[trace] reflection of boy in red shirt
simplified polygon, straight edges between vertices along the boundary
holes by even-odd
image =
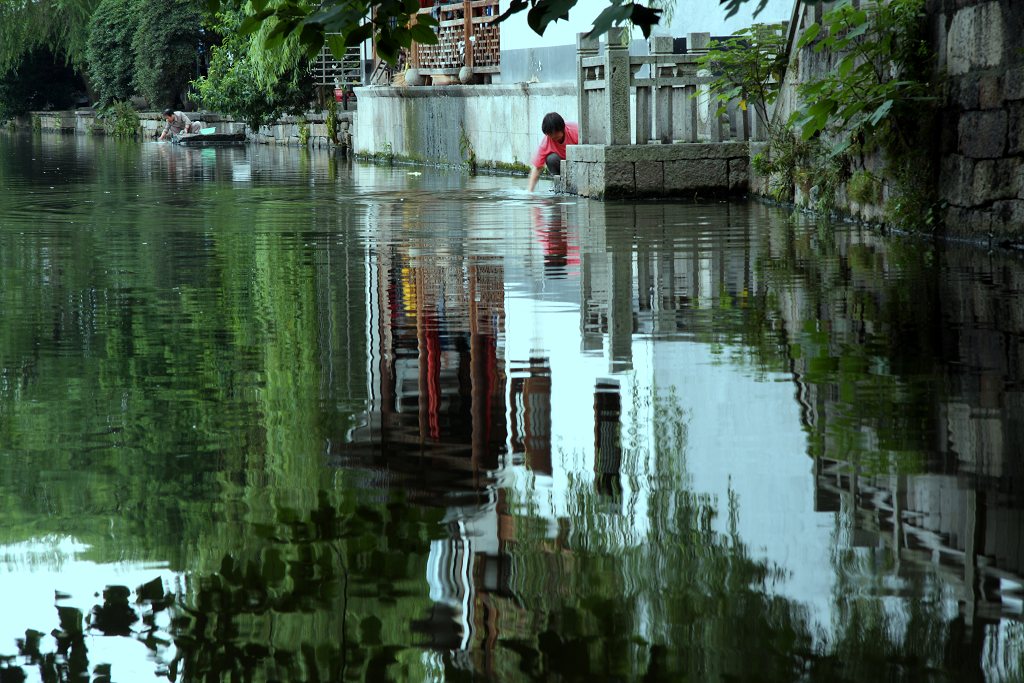
[[[560,114],[552,112],[545,115],[542,124],[542,131],[545,137],[534,157],[528,183],[528,191],[533,191],[542,170],[546,166],[551,175],[558,175],[560,171],[560,161],[566,158],[566,146],[579,144],[578,129],[577,123],[566,123]]]

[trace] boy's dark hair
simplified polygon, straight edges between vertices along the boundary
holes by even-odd
[[[542,121],[542,131],[544,135],[550,135],[556,132],[561,132],[565,130],[565,122],[563,118],[559,113],[552,112],[545,115]]]
[[[170,108],[167,108],[163,110],[163,116],[173,116],[174,114],[174,110]]]

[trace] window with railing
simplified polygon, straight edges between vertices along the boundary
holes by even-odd
[[[325,44],[312,66],[314,81],[317,85],[327,87],[342,87],[362,84],[362,61],[361,50],[358,45],[348,47],[344,55],[339,60]]]

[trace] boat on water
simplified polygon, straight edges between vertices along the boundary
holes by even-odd
[[[181,134],[175,137],[173,141],[184,146],[212,146],[238,144],[244,144],[246,138],[244,132],[230,133],[217,133],[197,133]]]

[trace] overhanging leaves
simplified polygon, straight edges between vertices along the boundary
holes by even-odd
[[[568,20],[570,11],[576,4],[577,0],[549,0],[545,2],[535,2],[533,6],[529,11],[527,17],[528,24],[538,35],[542,35],[551,22],[559,20]]]
[[[649,37],[653,26],[658,24],[663,10],[656,8],[652,8],[636,3],[621,3],[621,0],[614,0],[612,4],[601,12],[595,20],[592,28],[588,35],[595,36],[602,35],[612,28],[628,22],[640,28],[645,37]]]
[[[280,48],[293,33],[302,47],[312,49],[313,45],[328,42],[323,34],[336,33],[345,36],[346,44],[351,45],[371,38],[376,42],[378,54],[387,59],[396,59],[402,49],[408,49],[412,43],[436,44],[436,34],[428,29],[437,25],[437,21],[428,13],[422,13],[418,0],[324,0],[314,5],[307,4],[301,0],[279,0],[271,6],[267,0],[206,0],[206,6],[211,13],[227,5],[247,14],[240,29],[252,34],[269,21],[275,21],[274,29],[265,37],[265,47],[272,49]],[[648,36],[661,19],[662,10],[642,2],[626,2],[622,0],[601,0],[609,3],[595,22],[590,35],[601,35],[614,26],[630,22]],[[507,9],[491,21],[498,24],[521,12],[527,11],[527,23],[537,34],[543,35],[552,22],[568,19],[580,0],[510,0]],[[377,28],[368,32],[364,27],[369,23]]]

